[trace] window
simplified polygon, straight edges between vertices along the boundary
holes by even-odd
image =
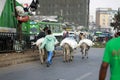
[[[38,11],[37,14],[40,14],[40,11]]]
[[[80,8],[80,4],[78,4],[78,8]]]

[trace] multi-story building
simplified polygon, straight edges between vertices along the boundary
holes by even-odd
[[[110,24],[113,20],[114,15],[117,13],[117,10],[113,10],[110,8],[97,8],[96,11],[96,25],[100,28],[110,28]]]
[[[40,6],[41,7],[38,7],[36,14],[40,16],[60,16],[58,17],[61,21],[65,22],[68,22],[74,24],[72,23],[77,24],[83,26],[88,27],[89,15],[89,0],[39,0]]]

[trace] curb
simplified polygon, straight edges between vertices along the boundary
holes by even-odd
[[[0,67],[6,67],[12,65],[24,63],[34,61],[38,61],[39,59],[39,54],[37,50],[33,52],[32,50],[28,50],[30,51],[26,51],[23,53],[19,53],[13,52],[15,53],[10,53],[0,54]],[[62,55],[62,51],[55,51],[56,55],[55,53],[55,57],[63,56]]]

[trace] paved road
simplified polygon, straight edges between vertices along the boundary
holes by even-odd
[[[101,62],[104,49],[102,48],[91,48],[89,52],[89,58],[87,59],[82,60],[79,52],[81,50],[77,50],[75,51],[76,53],[74,59],[74,61],[69,63],[63,63],[62,60],[62,56],[58,57],[56,57],[53,59],[53,63],[48,69],[45,64],[43,65],[41,65],[39,61],[32,62],[21,64],[11,66],[3,68],[0,68],[0,80],[98,80],[99,69],[100,67]],[[106,76],[109,77],[109,74]]]

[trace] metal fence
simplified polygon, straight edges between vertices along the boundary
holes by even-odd
[[[32,34],[34,35],[26,34],[22,34],[22,39],[21,43],[19,42],[17,33],[12,33],[4,32],[0,32],[0,54],[8,52],[23,52],[27,50],[28,50],[32,49],[33,51],[35,46],[30,43],[37,41],[36,40],[36,35]],[[60,43],[62,39],[62,36],[56,36],[56,38],[57,38]]]
[[[2,53],[14,51],[20,51],[21,49],[24,50],[31,49],[31,45],[30,34],[23,34],[22,37],[22,43],[20,44],[18,40],[17,33],[12,33],[4,32],[0,32],[0,53]]]

